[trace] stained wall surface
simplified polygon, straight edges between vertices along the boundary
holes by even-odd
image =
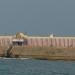
[[[59,47],[66,48],[64,47],[69,48],[69,47],[72,48],[70,47],[74,48],[75,46],[75,37],[33,37],[29,36],[27,39],[27,46],[36,47]],[[12,44],[12,40],[14,39],[14,36],[0,36],[0,46],[8,46]]]
[[[54,38],[46,37],[32,37],[28,38],[28,45],[30,46],[37,47],[35,46],[44,47],[68,47],[66,48],[71,47],[75,47],[75,38],[73,37],[74,38],[70,37],[52,37]]]
[[[0,46],[8,46],[12,44],[13,36],[0,36]]]

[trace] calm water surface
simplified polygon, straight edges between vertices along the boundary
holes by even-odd
[[[0,75],[75,75],[75,61],[55,61],[41,60],[27,59],[22,60],[24,59],[0,59]]]

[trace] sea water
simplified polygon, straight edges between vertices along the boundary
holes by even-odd
[[[60,61],[56,60],[58,61],[43,60],[28,59],[6,59],[0,58],[0,75],[75,75],[75,61]]]

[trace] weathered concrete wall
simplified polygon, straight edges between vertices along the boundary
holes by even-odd
[[[75,38],[71,38],[63,37],[54,37],[52,38],[48,37],[44,37],[38,38],[40,37],[35,37],[33,38],[28,38],[28,46],[37,47],[61,47],[66,48],[64,47],[68,48],[71,47],[75,48]]]
[[[75,37],[48,37],[50,36],[46,37],[35,37],[27,36],[29,37],[25,38],[25,42],[27,40],[28,43],[27,46],[36,47],[55,47],[60,48],[58,47],[69,48],[70,47],[75,48]],[[12,44],[12,40],[16,38],[17,37],[12,36],[0,36],[0,46],[10,46]],[[19,39],[20,39],[21,38],[19,38]],[[23,39],[24,39],[24,38],[23,37]],[[26,45],[26,44],[25,43],[25,45]],[[18,39],[18,38],[17,38],[17,39]]]
[[[12,39],[13,41],[14,36],[0,36],[0,46],[8,46],[12,44]]]
[[[61,59],[66,60],[75,60],[75,48],[57,48],[45,47],[41,48],[43,47],[39,47],[35,48],[37,47],[32,48],[26,47],[22,47],[16,46],[18,47],[14,47],[11,51],[11,57],[20,57],[24,58],[22,57],[29,58],[33,58],[38,59],[36,58],[41,59],[50,59],[48,60],[53,59],[58,60],[56,59],[61,60],[63,60]]]
[[[24,39],[27,43],[28,44],[24,43],[26,44],[22,46],[14,46],[13,45],[12,42],[13,38],[14,40],[14,36],[0,36],[0,56],[7,56],[7,50],[9,50],[8,54],[9,54],[10,57],[22,57],[33,58],[48,59],[58,59],[71,60],[75,60],[75,37],[30,37],[30,36]],[[13,49],[9,49],[12,47],[9,46],[13,46],[12,48]]]
[[[7,52],[7,48],[8,50],[7,46],[0,46],[0,57],[5,57]]]

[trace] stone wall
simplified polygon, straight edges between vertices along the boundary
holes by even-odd
[[[67,37],[69,38],[65,37],[52,37],[54,38],[46,37],[40,37],[42,38],[38,37],[36,37],[32,38],[34,37],[29,37],[28,40],[28,46],[37,47],[61,47],[65,48],[66,46],[66,48],[73,47],[74,49],[75,45],[75,38],[73,37],[74,38]]]
[[[13,36],[0,36],[0,46],[10,46],[12,44]]]
[[[24,39],[24,37],[22,38],[21,39],[25,40],[24,41],[25,43],[26,41],[25,46],[38,47],[55,47],[59,48],[60,47],[65,48],[69,48],[70,47],[75,48],[75,37],[48,37],[50,36],[46,37],[34,37],[28,36]],[[20,38],[19,39],[13,36],[0,36],[0,46],[10,46],[12,44],[12,40],[15,39],[21,40],[20,39]]]

